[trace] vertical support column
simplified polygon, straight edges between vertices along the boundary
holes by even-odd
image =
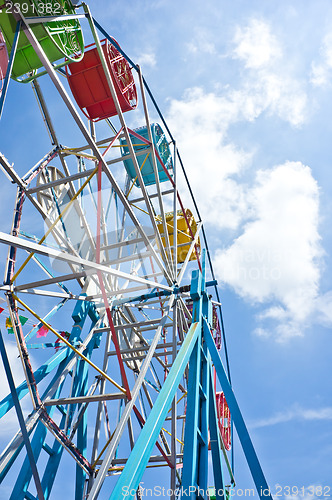
[[[200,424],[199,443],[198,464],[198,468],[197,472],[198,476],[198,496],[205,498],[205,494],[208,484],[208,445],[209,435],[208,428],[209,406],[210,389],[209,384],[209,361],[206,345],[203,344],[201,348],[202,352],[201,355],[202,359],[201,366],[202,373],[201,374],[201,384],[199,388],[200,392]]]
[[[42,480],[42,484],[44,491],[45,496],[45,500],[47,500],[50,498],[51,492],[56,476],[60,463],[64,449],[61,444],[58,440],[54,439],[53,445],[49,452],[49,456]],[[66,417],[67,416],[63,415],[60,422],[60,427],[63,428],[65,424]],[[44,427],[42,423],[38,424]]]
[[[70,338],[75,335],[78,339],[88,314],[92,320],[93,326],[97,320],[97,316],[92,308],[91,304],[83,301],[77,301],[72,317],[75,322]],[[83,360],[78,360],[77,363],[74,383],[73,388],[73,396],[82,396],[86,395],[88,388],[88,364]],[[83,456],[86,457],[87,439],[87,419],[85,411],[78,425],[77,434],[77,446]],[[85,478],[86,477],[85,473],[77,463],[76,468],[75,499],[80,500],[83,498]],[[91,358],[94,343],[92,341],[84,355],[89,359]],[[72,420],[75,407],[75,405],[71,405],[70,418],[67,425],[71,425]]]
[[[174,268],[173,271],[175,284],[177,284],[177,183],[176,160],[176,146],[174,141],[174,150],[173,173],[174,186],[173,207],[173,249],[170,251],[173,252],[173,264]],[[176,478],[177,472],[176,465],[177,443],[176,439],[177,431],[177,407],[176,398],[174,398],[172,405],[172,419],[171,428],[172,440],[171,444],[172,454],[172,459],[174,467],[171,471],[171,489],[173,493],[171,500],[175,500]],[[173,344],[172,365],[176,359],[177,351],[178,325],[178,299],[176,298],[173,310]]]
[[[202,363],[201,384],[200,389],[201,393],[200,406],[200,444],[199,451],[198,474],[198,485],[201,491],[201,493],[207,491],[208,483],[208,451],[209,429],[209,402],[211,398],[214,398],[214,392],[210,389],[211,367],[211,359],[204,338],[202,338]],[[212,304],[206,292],[205,278],[202,283],[202,315],[212,327]],[[205,274],[205,257],[202,262],[203,270],[203,274]]]
[[[200,498],[205,499],[208,485],[208,444],[211,406],[210,402],[214,397],[214,392],[210,382],[211,376],[211,360],[206,343],[203,340],[201,327],[200,335],[190,360],[188,380],[188,391],[185,436],[182,487],[183,497],[188,496],[193,499]],[[203,254],[202,273],[198,270],[193,273],[191,289],[191,297],[193,301],[193,308],[192,321],[198,321],[202,324],[203,318],[212,326],[212,305],[206,292],[205,277],[205,254]],[[221,472],[221,463],[218,465]],[[213,417],[216,419],[216,412]]]
[[[95,423],[95,430],[92,450],[91,455],[91,464],[94,464],[97,458],[98,454],[98,450],[102,421],[103,403],[102,401],[98,403],[96,418]],[[110,349],[111,341],[111,334],[110,330],[107,334],[105,346],[104,356],[103,363],[103,371],[107,374],[109,360],[108,353]],[[100,386],[99,393],[102,394],[104,393],[106,381],[103,377],[100,382]],[[93,483],[93,476],[90,476],[88,483],[87,489],[87,493],[89,493],[92,487]],[[119,405],[122,401],[121,399]]]

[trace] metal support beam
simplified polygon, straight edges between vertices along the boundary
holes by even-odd
[[[150,281],[143,278],[120,271],[115,270],[107,266],[75,256],[65,252],[48,247],[44,245],[39,245],[33,242],[29,242],[20,238],[0,232],[0,243],[4,243],[36,253],[67,262],[69,264],[76,264],[80,266],[83,266],[88,269],[92,269],[121,278],[140,283],[152,288],[157,287],[172,292],[172,287],[163,284]]]
[[[60,351],[34,373],[36,383],[42,380],[58,365],[57,373],[56,373],[42,396],[42,400],[55,396],[59,387],[61,387],[66,377],[71,371],[75,365],[76,361],[76,357],[74,357],[74,352],[68,348]],[[0,456],[0,483],[4,478],[14,462],[23,446],[23,440],[22,433],[18,432]],[[40,411],[31,414],[26,420],[25,424],[29,434],[32,432],[40,419]],[[82,352],[89,346],[90,342],[93,342],[94,333],[93,326],[88,335],[81,345],[78,349]],[[2,403],[4,414],[13,405],[11,395],[4,399]],[[28,391],[26,382],[23,382],[17,389],[17,393],[20,398],[24,396]],[[74,324],[71,335],[74,341],[81,335],[81,327]],[[42,483],[45,496],[47,496],[45,487],[44,487],[44,477]],[[62,445],[58,443],[53,446],[59,446],[62,450]]]
[[[82,172],[79,172],[69,176],[56,180],[50,182],[46,184],[42,184],[36,187],[27,189],[26,192],[27,194],[31,194],[53,188],[59,185],[65,185],[70,182],[72,182],[76,180],[88,177],[93,173],[94,169],[90,169]]]
[[[81,396],[64,398],[52,399],[44,401],[44,406],[53,406],[73,404],[79,404],[95,402],[111,400],[125,399],[125,395],[122,393],[111,393],[109,394],[100,394],[88,396]]]
[[[141,198],[136,198],[128,200],[133,204],[136,204],[140,202],[144,201],[144,197],[139,197]],[[169,189],[161,192],[162,196],[163,196],[175,193],[173,189]],[[149,195],[150,199],[158,197],[158,194],[156,193],[154,193]]]

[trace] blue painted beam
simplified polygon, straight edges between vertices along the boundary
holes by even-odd
[[[89,365],[83,360],[78,360],[76,370],[72,396],[86,396],[88,391],[88,387]],[[87,445],[87,424],[88,426],[86,411],[81,414],[77,430],[77,446],[83,456],[86,457]],[[80,500],[83,498],[86,475],[80,466],[76,463],[75,500]],[[94,342],[90,342],[88,348],[84,351],[84,355],[90,360],[92,353],[94,346]],[[71,411],[68,423],[71,427],[74,414],[73,411],[77,405],[70,405],[70,409]]]
[[[211,333],[209,325],[205,319],[203,321],[203,326],[204,338],[206,342],[217,373],[218,378],[225,396],[235,427],[249,467],[259,496],[263,500],[273,500],[266,480],[257,456],[252,442],[239,407],[234,393],[228,379]]]
[[[28,489],[32,474],[28,459],[26,458],[23,464],[10,498],[10,500],[15,500],[19,498],[22,498],[28,493]],[[47,429],[42,422],[39,421],[31,442],[36,463],[44,446],[47,433]],[[58,454],[58,461],[55,459],[49,461],[52,465],[52,469],[47,475],[45,471],[42,481],[42,486],[44,494],[46,500],[49,496],[53,483],[50,479],[54,480],[56,470],[54,471],[55,464],[59,464],[63,449],[60,444],[60,452],[59,447],[55,444],[55,448]],[[44,393],[47,393],[49,389],[61,374],[68,361],[73,355],[72,350],[67,357],[61,362],[55,375]],[[58,386],[54,397],[59,399],[65,381],[61,381],[63,382]],[[76,328],[76,336],[79,336],[85,320],[79,325],[75,324],[73,330]],[[48,414],[51,416],[55,411],[55,406],[52,406],[47,409]],[[63,428],[65,421],[65,416],[63,416],[61,423]],[[89,345],[93,345],[92,341]],[[51,454],[54,454],[53,449]],[[43,400],[45,394],[42,397]],[[56,439],[55,443],[58,443]]]
[[[59,365],[57,371],[42,395],[42,400],[58,378],[61,374],[70,357],[73,357],[74,353],[71,352],[67,354],[69,357],[63,360]],[[5,468],[2,471],[0,475],[0,484],[4,478],[7,474],[14,463],[22,448],[24,444],[22,441],[17,447],[14,454],[12,455],[10,460],[7,460]],[[31,434],[35,428],[37,424],[43,427],[45,426],[41,423],[36,421],[35,425],[29,430],[29,434]]]
[[[58,366],[57,370],[52,379],[45,390],[42,396],[42,400],[44,399],[49,390],[54,384],[54,382],[58,379],[68,362],[74,357],[75,353],[71,349],[67,348],[60,353],[64,359],[62,359]],[[9,471],[15,461],[23,446],[23,441],[17,448],[11,458],[6,464],[6,467],[2,471],[0,475],[0,484],[6,475]],[[92,349],[94,348],[96,339],[94,335],[90,342],[88,347]],[[11,395],[3,400],[4,401],[6,400],[7,405],[10,399],[11,404],[10,409],[13,405]],[[76,326],[75,331],[78,336],[80,335],[81,329]],[[20,398],[24,396],[25,393],[19,392]],[[35,424],[29,432],[29,434],[35,429]],[[47,365],[43,365],[43,367],[47,367]],[[48,370],[45,375],[49,373]],[[91,327],[92,329],[95,323]],[[58,356],[59,354],[55,355]]]
[[[49,500],[51,492],[56,476],[60,462],[63,452],[63,448],[61,444],[58,440],[54,439],[53,445],[51,449],[52,453],[49,457],[43,476],[42,481],[42,485],[45,497],[45,500]],[[67,416],[63,415],[60,422],[60,427],[63,428],[65,424],[66,417]],[[45,427],[41,422],[39,425]]]
[[[192,277],[190,289],[190,295],[193,301],[192,322],[198,322],[199,332],[195,346],[190,357],[188,378],[187,405],[185,429],[184,442],[184,452],[182,478],[181,486],[184,491],[188,492],[191,499],[196,498],[196,487],[199,481],[198,477],[200,444],[199,443],[201,406],[200,401],[201,365],[203,362],[201,354],[202,325],[201,321],[202,315],[202,273],[198,270],[192,271]]]
[[[37,384],[42,380],[57,366],[66,358],[68,357],[70,349],[68,348],[57,353],[52,357],[44,364],[34,372],[34,376]],[[12,394],[8,394],[0,403],[0,420],[14,405]],[[16,393],[20,401],[29,391],[26,382],[22,382],[16,389]]]
[[[187,334],[157,399],[128,459],[125,467],[110,497],[110,500],[118,500],[120,499],[134,497],[137,489],[150,457],[153,448],[156,442],[185,369],[197,340],[200,330],[200,325],[194,322],[191,326]]]
[[[87,314],[91,318],[93,323],[91,329],[99,318],[99,317],[95,310],[95,307],[93,303],[89,302],[78,301],[78,305],[76,304],[73,314],[73,318],[77,316],[78,322],[74,324],[70,337],[70,341],[75,345],[75,340],[80,338],[83,322],[81,325],[79,318],[86,318]],[[64,360],[74,356],[74,353],[68,348],[62,349],[49,359],[46,363],[41,366],[34,372],[34,376],[36,384],[43,380],[50,372]],[[10,394],[0,402],[0,420],[13,406],[13,402],[12,395]],[[26,381],[23,381],[16,389],[19,400],[20,400],[29,392]],[[66,302],[63,301],[55,307],[45,318],[48,319]],[[81,304],[83,313],[77,313],[78,309]]]
[[[0,331],[0,350],[3,362],[4,367],[10,389],[13,396],[13,400],[16,412],[18,419],[27,453],[31,467],[32,473],[34,479],[39,500],[44,500],[44,497],[37,468],[28,434],[19,400],[16,393],[15,385],[7,354],[5,347],[1,330]]]
[[[140,302],[159,297],[169,296],[173,294],[178,294],[184,292],[188,292],[190,289],[190,285],[186,285],[178,287],[175,286],[173,290],[169,291],[165,290],[153,292],[133,297],[129,297],[122,299],[112,301],[112,306],[115,307],[124,304],[135,302]],[[215,286],[218,284],[216,280],[206,282],[205,287]]]
[[[71,349],[67,348],[57,353],[46,363],[35,372],[37,383],[42,380],[58,365],[56,372],[42,395],[43,399],[65,368],[69,360],[75,355]],[[53,448],[53,455],[49,457],[42,481],[42,486],[46,500],[50,494],[63,451],[62,445],[55,440]],[[27,488],[31,480],[31,468],[28,461],[25,460],[12,493],[11,499],[23,498],[24,494],[28,494]],[[82,306],[83,315],[80,315],[81,321],[74,323],[70,337],[73,344],[80,338],[84,323],[88,315],[94,317],[90,329],[94,328],[97,316],[94,314],[90,314],[89,302],[78,301]],[[33,451],[36,461],[45,444],[46,430],[44,424],[39,421],[30,429],[29,434],[33,432],[37,423],[37,427],[32,442]],[[0,482],[2,481],[14,463],[23,446],[23,441],[17,448],[6,465],[0,476]],[[26,383],[22,383],[16,390],[16,394],[21,398],[28,392]],[[13,400],[10,394],[3,402],[3,411],[8,410],[13,404]],[[93,336],[85,352],[89,358],[95,346],[95,339]],[[55,398],[59,397],[65,381],[57,388]],[[50,416],[56,408],[53,406],[46,409]],[[66,414],[62,419],[60,429],[65,425]],[[77,315],[77,307],[73,310]],[[85,395],[81,391],[78,395]],[[82,378],[78,375],[78,379]]]
[[[209,414],[209,399],[214,397],[214,391],[211,395],[209,380],[211,363],[206,344],[202,342],[202,317],[206,318],[210,325],[212,321],[212,304],[206,293],[205,276],[205,254],[203,250],[202,267],[202,273],[198,270],[193,271],[190,292],[193,303],[192,321],[199,321],[200,327],[200,333],[189,363],[187,407],[185,430],[183,468],[181,490],[193,500],[199,497],[206,497],[208,478],[208,466]]]
[[[46,499],[49,498],[64,450],[63,446],[55,439],[52,449],[53,453],[48,460],[42,480],[42,484],[44,489]],[[89,302],[77,301],[76,305],[72,314],[72,317],[75,322],[71,332],[70,339],[73,344],[75,340],[79,339],[85,322],[88,316],[91,316],[90,311],[93,305]],[[75,380],[74,380],[72,396],[81,396],[86,394],[87,390],[86,382],[85,381],[88,370],[87,364],[81,360],[79,360],[75,371]],[[68,419],[63,415],[60,426],[60,429],[64,429],[65,422],[67,421],[69,428],[74,414],[70,411]],[[93,337],[84,353],[90,360],[95,343]],[[95,326],[98,316],[92,315],[93,319],[90,330]],[[62,369],[60,364],[58,371],[57,376],[61,373]],[[76,405],[71,405],[69,409],[73,409]],[[85,477],[83,471],[82,472],[82,477]],[[83,498],[83,491],[82,493],[80,498]]]
[[[87,449],[87,428],[88,424],[86,411],[82,414],[77,431],[77,446],[82,454],[82,455],[86,457]],[[76,477],[75,496],[75,500],[82,500],[84,493],[84,487],[86,478],[86,474],[78,464],[76,464]],[[80,395],[86,395],[88,391],[88,378],[89,372],[87,363],[80,359],[79,364],[80,366],[79,375],[81,382]],[[86,353],[90,359],[91,356],[91,350],[90,353]]]
[[[28,494],[28,489],[31,479],[32,473],[28,458],[26,457],[23,464],[10,498],[10,500],[16,500],[23,497]],[[47,434],[47,429],[42,422],[39,421],[31,442],[36,463],[43,448],[49,455],[53,455],[53,450],[49,447],[45,441]],[[56,398],[60,397],[61,391],[64,384],[64,380],[58,387],[54,397]],[[47,500],[48,494],[42,479],[41,483],[45,499]],[[55,406],[50,406],[47,410],[51,417],[55,410]]]
[[[9,500],[16,500],[25,496],[28,491],[28,488],[31,480],[32,472],[29,459],[26,457],[20,471],[21,472],[17,475],[17,479]],[[31,441],[31,445],[33,452],[35,462],[37,463],[43,446],[44,440],[46,439],[47,431],[46,427],[40,423],[39,424]]]

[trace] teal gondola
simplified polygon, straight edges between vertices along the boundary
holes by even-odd
[[[134,132],[141,137],[139,138],[130,133],[131,138],[143,179],[145,185],[152,185],[156,183],[147,127],[145,126],[135,129]],[[159,124],[153,123],[151,126],[151,130],[153,142],[157,155],[157,166],[159,182],[163,182],[169,180],[169,176],[172,176],[173,162],[168,143],[165,135]],[[130,179],[132,179],[137,187],[139,187],[139,183],[132,159],[126,159],[126,156],[129,156],[129,149],[126,143],[126,139],[122,138],[120,141],[122,148],[122,153],[124,165]],[[146,150],[146,155],[143,151]]]

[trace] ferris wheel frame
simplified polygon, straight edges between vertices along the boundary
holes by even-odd
[[[97,498],[109,473],[121,473],[109,498],[125,498],[128,491],[140,498],[139,484],[146,468],[164,461],[170,472],[171,498],[177,498],[176,487],[208,491],[208,451],[209,431],[216,498],[224,498],[225,486],[222,464],[226,465],[232,489],[235,484],[232,468],[220,435],[215,395],[213,365],[226,399],[247,461],[260,498],[272,498],[266,481],[219,353],[213,335],[213,304],[207,287],[216,287],[216,280],[206,280],[208,253],[204,250],[200,261],[198,239],[203,230],[200,220],[193,235],[178,189],[177,166],[178,151],[174,140],[174,178],[168,174],[169,190],[163,191],[159,181],[158,168],[158,152],[154,148],[145,90],[146,86],[140,68],[136,66],[139,82],[150,151],[155,178],[155,192],[152,197],[145,184],[132,138],[141,136],[127,126],[100,42],[97,32],[98,25],[92,17],[88,6],[83,4],[84,16],[88,21],[115,105],[120,127],[106,142],[102,153],[92,124],[89,131],[24,16],[17,14],[18,30],[21,22],[27,37],[85,140],[84,147],[64,150],[58,143],[38,84],[33,84],[56,146],[34,169],[21,178],[1,154],[0,163],[7,174],[18,187],[17,205],[19,214],[25,197],[37,210],[48,228],[38,243],[18,237],[19,222],[14,217],[13,234],[0,233],[0,242],[10,246],[6,281],[2,289],[6,293],[11,320],[27,381],[14,389],[4,342],[0,334],[0,348],[12,393],[10,405],[15,407],[22,429],[0,457],[0,473],[14,463],[20,449],[26,447],[27,459],[21,470],[34,479],[38,498],[49,496],[58,465],[53,464],[55,454],[60,460],[63,450],[67,450],[77,463],[76,498]],[[133,243],[125,239],[102,246],[101,226],[103,207],[102,182],[105,178],[134,229],[134,241],[143,244],[148,256],[141,257],[135,274],[119,269],[125,262],[121,249]],[[62,348],[36,371],[32,370],[17,309],[18,304],[56,336]],[[50,325],[50,318],[60,309],[54,308],[43,319],[18,294],[32,292],[34,296],[52,296],[65,301],[76,300],[72,316],[74,324],[68,339]],[[109,167],[122,159],[106,161],[106,155],[120,137],[124,139],[134,166],[141,196],[136,201],[136,213],[128,197],[129,188],[122,190]],[[17,279],[29,261],[41,255],[65,263],[72,271],[66,275],[55,276],[41,264],[48,278],[34,282],[17,284]],[[173,195],[172,235],[178,235],[177,218],[178,209],[183,215],[191,240],[184,260],[178,265],[178,238],[171,241],[163,197],[169,194]],[[102,412],[107,401],[125,401],[115,429],[100,454],[98,448]],[[96,194],[97,218],[96,234],[92,234],[78,199],[93,178],[97,180]],[[82,255],[66,236],[66,216],[71,211],[80,217],[89,246],[86,255]],[[86,459],[86,412],[91,402],[98,402],[92,459]],[[90,152],[95,168],[72,174],[66,167],[65,156],[85,154],[86,149]],[[34,196],[47,188],[55,200],[65,184],[69,200],[64,208],[56,206],[58,215],[50,214],[41,194],[39,201]],[[54,177],[32,189],[30,184],[57,156],[65,173]],[[165,377],[157,392],[145,379],[155,357],[161,366]],[[129,308],[134,305],[141,316],[144,304],[153,308],[157,303],[162,317],[138,321]],[[126,426],[132,450],[122,462],[116,459],[116,453]],[[120,372],[120,383],[108,375],[111,340]],[[68,374],[76,369],[70,397],[61,398],[58,389]],[[32,414],[24,421],[20,403],[21,397],[29,391],[34,409]],[[101,368],[91,360],[94,351],[98,350],[103,332],[108,334]],[[137,203],[143,203],[154,238],[146,232],[137,211]],[[37,465],[38,457],[43,448],[49,453],[48,465],[41,480]],[[37,384],[57,366],[57,373],[41,396]],[[139,341],[135,347],[123,332],[126,349],[119,342],[119,332],[130,328]],[[51,417],[50,408],[61,408],[61,404],[68,406],[59,426]],[[176,395],[179,388],[188,404],[182,415],[178,415]],[[138,406],[142,389],[151,407],[145,418]],[[190,258],[194,253],[197,265],[188,284],[182,285],[189,267]],[[18,270],[14,269],[17,248],[30,254]],[[150,259],[153,280],[147,274],[137,275],[144,258]],[[84,293],[72,294],[64,285],[64,281],[76,281]],[[99,289],[98,296],[86,294],[84,286],[84,279]],[[105,256],[109,250],[118,250],[118,259],[106,264]],[[88,317],[91,321],[90,329],[84,340],[79,336]],[[45,441],[46,430],[56,437],[51,451]],[[61,284],[62,292],[45,292],[43,286]],[[131,424],[134,415],[141,429],[136,439]],[[183,441],[177,438],[177,420],[183,421]],[[94,370],[99,374],[94,385],[88,382],[88,373]],[[104,392],[107,382],[117,387],[118,393]],[[149,341],[138,332],[154,330],[154,336]],[[22,485],[18,480],[15,491],[27,491],[29,481]],[[59,247],[55,248],[45,242],[50,233]],[[129,370],[136,374],[131,389],[127,377]],[[124,318],[116,324],[115,319],[122,306]],[[164,428],[170,412],[171,432]],[[160,453],[159,457],[150,457],[155,445]],[[166,329],[171,339],[168,343],[162,341]],[[83,183],[78,190],[73,184],[78,180]],[[122,288],[111,290],[119,282],[124,284]],[[153,399],[147,385],[156,392]],[[77,433],[77,445],[70,439]],[[36,428],[34,437],[30,440],[30,432]],[[183,451],[178,454],[178,440]],[[156,218],[155,199],[159,214]],[[101,393],[95,395],[98,385]],[[165,433],[171,437],[168,444]],[[190,302],[192,314],[187,306]]]

